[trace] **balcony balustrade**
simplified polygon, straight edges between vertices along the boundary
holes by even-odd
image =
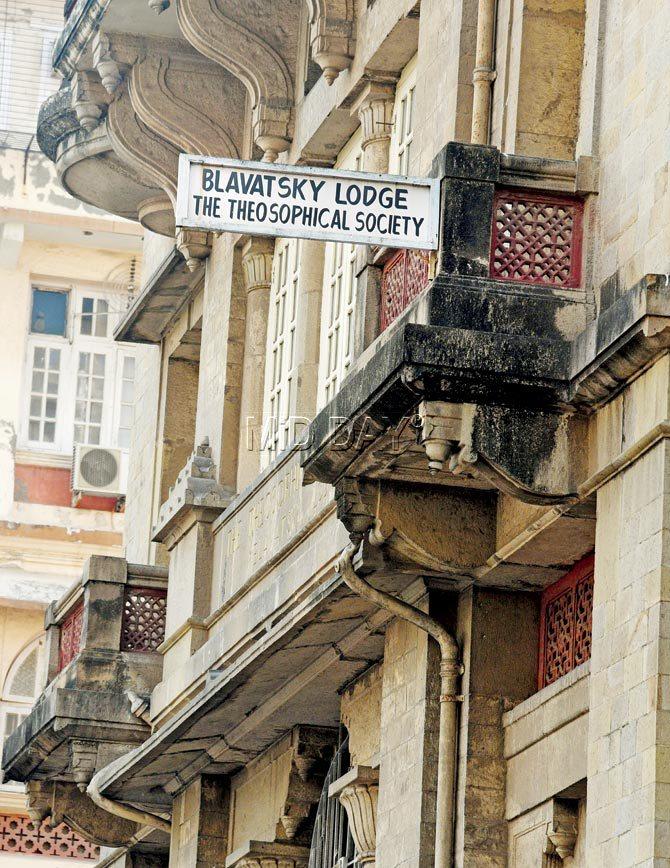
[[[167,585],[167,571],[160,567],[133,565],[119,558],[93,556],[86,564],[82,577],[60,601],[50,605],[45,616],[47,655],[46,687],[30,714],[6,741],[3,756],[5,778],[26,782],[31,818],[37,825],[49,817],[54,827],[73,815],[84,817],[81,825],[74,830],[86,840],[102,846],[117,846],[136,824],[115,820],[92,804],[84,794],[87,785],[95,772],[146,739],[150,729],[143,717],[151,691],[161,677],[162,659],[156,650],[164,638]],[[23,836],[15,839],[22,846]]]

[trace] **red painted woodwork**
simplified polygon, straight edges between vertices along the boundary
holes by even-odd
[[[579,287],[581,279],[581,258],[583,223],[583,202],[573,197],[514,190],[499,190],[495,197],[489,272],[492,278],[560,288]]]
[[[154,652],[164,640],[166,620],[166,601],[167,591],[158,589],[127,588],[125,592],[120,651],[147,652]]]
[[[61,625],[60,630],[59,663],[59,671],[65,668],[74,658],[80,652],[84,610],[83,612],[83,602],[78,605],[70,612]]]
[[[541,605],[539,663],[538,670],[538,689],[545,687],[590,658],[591,650],[594,563],[593,556],[588,556],[580,561],[571,571],[544,591]]]
[[[382,331],[400,315],[428,284],[429,276],[429,255],[427,251],[415,250],[400,250],[389,259],[383,268],[381,286],[381,303],[380,324]]]
[[[55,506],[74,507],[80,509],[106,511],[110,512],[116,510],[116,498],[112,498],[89,495],[82,495],[73,502],[73,493],[71,487],[71,472],[68,468],[47,467],[31,465],[17,464],[15,468],[15,474],[14,497],[17,502],[21,502]]]
[[[0,815],[0,852],[77,858],[94,860],[100,858],[100,848],[82,838],[64,823],[52,828],[45,822],[37,823],[26,817],[14,815]]]

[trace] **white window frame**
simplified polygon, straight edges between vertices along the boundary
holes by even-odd
[[[50,280],[33,280],[31,285],[24,371],[24,402],[19,430],[19,447],[29,451],[50,454],[72,454],[74,443],[76,394],[79,353],[84,352],[105,355],[105,376],[100,447],[118,448],[118,433],[120,414],[119,400],[124,357],[133,356],[137,366],[137,356],[132,345],[114,342],[112,336],[116,323],[122,315],[120,294],[84,284],[72,285]],[[29,439],[30,402],[34,351],[35,346],[57,349],[61,351],[55,437],[52,443]],[[68,292],[66,336],[33,334],[30,330],[34,289]],[[84,298],[105,299],[108,303],[107,336],[81,335],[81,309]]]
[[[278,238],[275,243],[272,272],[266,350],[266,357],[262,446],[262,465],[266,466],[293,441],[292,420],[295,410],[297,378],[296,347],[298,320],[298,304],[301,239]]]
[[[393,124],[389,154],[389,173],[399,175],[409,175],[412,169],[411,158],[411,148],[414,136],[415,108],[415,92],[417,80],[417,55],[415,55],[404,68],[396,87],[393,116]]]
[[[318,389],[317,404],[320,409],[335,396],[353,361],[354,355],[356,288],[355,266],[357,246],[350,243],[327,242],[325,251],[323,276]],[[341,150],[335,165],[337,169],[357,171],[361,169],[363,131],[359,128]]]

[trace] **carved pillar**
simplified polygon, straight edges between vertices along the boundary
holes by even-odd
[[[162,504],[153,536],[154,541],[164,543],[170,555],[166,624],[166,639],[160,649],[164,655],[164,670],[166,676],[183,663],[203,644],[208,634],[203,620],[210,613],[213,570],[213,542],[211,525],[230,502],[231,494],[216,481],[216,469],[207,439],[193,453],[171,489],[167,500]]]
[[[230,854],[225,862],[226,868],[307,868],[309,861],[309,848],[281,842],[248,841],[246,845]]]
[[[370,81],[357,101],[352,111],[357,113],[361,124],[363,135],[362,147],[363,151],[363,169],[367,172],[384,173],[388,171],[389,159],[389,149],[392,132],[396,77],[389,77]]]
[[[244,282],[247,294],[242,388],[240,412],[240,454],[238,460],[238,490],[242,490],[256,477],[260,466],[260,448],[264,394],[264,378],[268,311],[274,247],[274,240],[269,238],[250,238],[244,247],[243,256]]]
[[[389,152],[392,130],[396,80],[393,76],[368,82],[352,111],[358,114],[363,134],[362,147],[363,152],[362,169],[367,172],[387,173],[389,164]],[[357,357],[379,334],[381,278],[382,269],[373,263],[373,249],[362,245],[357,248],[355,269],[356,287],[356,319],[355,352]]]
[[[376,866],[376,827],[379,771],[366,766],[355,766],[346,774],[333,783],[329,789],[329,796],[338,796],[340,802],[346,810],[352,836],[356,845],[358,864],[363,865]]]

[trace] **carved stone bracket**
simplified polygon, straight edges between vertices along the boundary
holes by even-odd
[[[397,79],[394,77],[385,76],[370,80],[352,108],[352,114],[356,113],[360,119],[363,135],[362,146],[366,171],[388,171],[388,155],[393,125],[393,113],[395,98],[395,87]]]
[[[355,766],[346,774],[334,782],[329,789],[329,797],[337,796],[346,811],[352,836],[356,847],[358,864],[375,866],[376,840],[376,826],[379,778],[379,771],[366,766]]]
[[[88,785],[96,770],[97,754],[97,743],[85,740],[72,740],[69,744],[71,769],[76,784],[80,792],[84,793]]]
[[[53,786],[50,782],[39,780],[30,780],[26,782],[26,793],[29,817],[36,823],[40,823],[51,816],[52,808],[52,794]]]
[[[310,24],[311,29],[310,40],[312,58],[322,68],[325,80],[331,85],[342,71],[350,67],[355,53],[355,28],[354,19],[355,13],[354,0],[309,0],[311,17]]]
[[[547,857],[547,868],[559,867],[565,859],[574,857],[578,831],[578,825],[577,802],[573,800],[559,799],[554,799],[552,803],[552,817],[547,826],[546,840],[543,854]]]
[[[89,71],[79,71],[74,74],[71,84],[71,103],[81,127],[89,132],[96,128],[102,119],[109,102],[109,95],[96,75]]]
[[[210,255],[213,241],[213,237],[212,233],[207,231],[194,229],[183,229],[177,229],[176,240],[176,245],[178,249],[182,254],[190,271],[195,271],[203,262]]]
[[[180,28],[190,43],[205,56],[219,64],[243,82],[249,94],[252,107],[253,139],[263,152],[265,161],[275,161],[279,153],[287,149],[292,137],[293,82],[288,64],[281,54],[254,29],[256,23],[251,17],[245,25],[239,17],[233,18],[227,14],[223,3],[214,0],[178,0],[177,9]],[[240,4],[239,9],[244,10],[245,6]]]
[[[92,45],[93,63],[104,88],[110,95],[114,93],[122,81],[127,71],[138,55],[138,42],[128,35],[116,36],[106,33],[102,30],[98,30],[93,38]]]

